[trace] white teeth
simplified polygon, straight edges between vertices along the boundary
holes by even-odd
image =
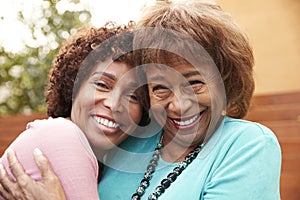
[[[200,116],[198,115],[200,114],[196,115],[192,118],[188,120],[184,121],[181,121],[173,120],[174,123],[180,126],[186,126],[191,124],[196,121],[196,119]]]
[[[108,127],[111,128],[118,128],[119,126],[119,124],[109,120],[102,118],[101,118],[97,116],[93,116],[93,117],[98,123]]]

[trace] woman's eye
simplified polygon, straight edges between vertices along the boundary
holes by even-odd
[[[188,83],[192,86],[202,86],[205,84],[201,81],[195,80],[197,81],[191,81]]]
[[[137,95],[135,94],[137,93],[132,92],[128,92],[124,95],[130,100],[128,101],[135,103],[139,103],[139,99]]]
[[[138,97],[135,95],[129,95],[129,96],[132,100],[137,102],[138,101]]]
[[[191,92],[199,93],[203,91],[204,87],[205,84],[201,81],[197,80],[193,80],[195,81],[189,81],[189,83],[185,86],[187,89],[193,91]]]
[[[99,81],[95,81],[94,84],[97,88],[102,89],[106,89],[106,90],[110,88],[109,85],[103,82]]]
[[[158,86],[154,86],[152,89],[152,92],[155,97],[161,99],[165,99],[169,97],[172,93],[171,89],[167,87],[160,85],[156,85]]]

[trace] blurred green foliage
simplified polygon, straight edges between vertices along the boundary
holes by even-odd
[[[84,8],[80,10],[66,10],[62,13],[59,13],[57,7],[57,1],[45,0],[41,0],[42,4],[38,15],[34,15],[35,19],[33,20],[28,20],[20,10],[18,19],[26,26],[30,29],[32,35],[31,42],[27,43],[25,41],[25,48],[23,51],[16,53],[6,52],[4,48],[0,46],[0,115],[12,114],[19,113],[28,114],[32,112],[45,112],[46,108],[44,94],[45,88],[48,83],[48,74],[55,56],[59,49],[61,42],[65,40],[68,36],[72,34],[81,26],[90,22],[91,16],[90,12]],[[81,3],[77,0],[69,0],[69,4],[76,5]],[[40,44],[37,42],[41,37],[46,38],[46,42]]]

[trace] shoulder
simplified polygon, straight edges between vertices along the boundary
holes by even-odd
[[[226,117],[224,121],[224,124],[223,131],[228,133],[230,134],[229,138],[231,136],[240,137],[244,137],[249,139],[260,138],[268,138],[271,140],[277,141],[276,135],[274,133],[271,129],[259,123],[245,120],[241,119],[235,119],[227,117]]]
[[[88,149],[90,148],[83,132],[71,121],[67,119],[63,118],[47,118],[49,119],[38,120],[28,123],[27,129],[18,136],[12,145],[22,147],[25,143],[27,147],[28,146],[33,146],[41,148],[45,147],[53,147],[57,148],[58,145],[66,146],[67,143],[70,148],[70,145],[77,146],[77,149],[79,146],[83,146]]]
[[[28,123],[26,129],[45,129],[50,128],[53,130],[68,128],[74,128],[75,124],[72,121],[65,118],[60,117],[58,118],[53,118],[49,117],[48,119],[39,119],[35,120],[32,122]]]
[[[69,138],[76,137],[80,136],[81,137],[84,135],[77,125],[70,120],[69,120],[65,118],[58,117],[60,118],[51,118],[40,120],[36,120],[27,124],[26,132],[31,134],[32,136],[41,137],[52,138],[50,137]]]
[[[278,158],[282,157],[281,156],[281,151],[279,143],[277,138],[273,131],[267,127],[263,125],[258,123],[245,120],[237,119],[226,117],[224,120],[224,124],[219,139],[219,146],[221,151],[225,152],[225,154],[250,155],[256,157],[260,155],[267,156],[268,154],[273,155]]]
[[[230,155],[243,156],[252,154],[252,156],[256,157],[259,155],[271,153],[270,154],[276,155],[277,159],[281,157],[281,151],[279,143],[277,138],[273,131],[267,127],[263,125],[258,123],[240,119],[236,119],[228,117],[225,117],[218,129],[214,134],[209,140],[205,148],[205,152],[209,153],[214,149],[215,156],[222,160],[224,156],[227,157]]]

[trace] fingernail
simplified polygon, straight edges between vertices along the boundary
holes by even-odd
[[[34,154],[38,156],[43,155],[42,151],[38,148],[35,148],[34,150]]]

